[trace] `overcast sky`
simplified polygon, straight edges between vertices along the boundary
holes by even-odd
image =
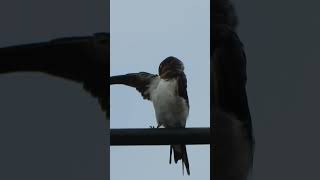
[[[185,71],[188,81],[188,94],[190,102],[190,113],[186,127],[209,127],[210,121],[210,90],[209,57],[210,53],[209,46],[209,0],[178,0],[174,1],[168,0],[157,1],[139,0],[134,1],[128,0],[111,1],[111,75],[117,75],[132,72],[146,71],[152,73],[157,74],[159,63],[169,56],[175,56],[183,61],[185,65]],[[208,180],[210,176],[209,145],[188,145],[187,148],[190,165],[191,176],[182,176],[181,160],[178,164],[173,164],[169,165],[169,146],[141,146],[111,147],[111,180],[136,179],[144,180],[149,179],[157,180],[170,179],[199,179]],[[122,86],[111,86],[111,128],[148,128],[150,125],[157,126],[153,108],[152,103],[142,99],[141,95],[133,88]]]
[[[318,1],[291,1],[287,0],[279,1],[262,1],[234,0],[239,17],[239,35],[245,46],[248,64],[248,94],[256,140],[256,149],[253,173],[253,179],[262,180],[279,180],[288,179],[292,180],[311,179],[319,179],[319,165],[320,157],[319,152],[320,148],[319,141],[320,131],[319,114],[320,86],[319,81],[320,73],[319,69],[320,65],[319,56],[320,46],[319,41],[320,23],[319,18],[320,14]]]
[[[105,115],[100,109],[97,99],[91,97],[87,92],[83,90],[82,85],[62,79],[38,73],[14,73],[0,76],[0,140],[1,144],[0,153],[0,179],[12,179],[17,180],[21,179],[48,180],[66,179],[71,180],[108,179],[108,161],[105,146],[107,138],[105,134],[106,128]],[[108,17],[108,0],[91,0],[87,1],[69,0],[30,0],[26,1],[10,0],[2,0],[0,4],[0,47],[46,41],[56,38],[75,36],[86,36],[98,32],[106,32],[109,26]]]

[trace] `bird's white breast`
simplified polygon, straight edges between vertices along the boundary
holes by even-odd
[[[185,127],[187,116],[188,118],[189,109],[184,98],[181,97],[177,95],[178,89],[177,79],[167,80],[160,79],[156,85],[155,83],[150,94],[151,96],[151,100],[153,103],[158,124],[162,125],[165,127]]]

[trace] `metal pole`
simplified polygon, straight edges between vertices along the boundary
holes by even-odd
[[[152,128],[148,129],[111,129],[110,140],[111,138],[110,145],[113,146],[117,146],[140,145],[158,145],[181,144],[210,144],[210,128]]]

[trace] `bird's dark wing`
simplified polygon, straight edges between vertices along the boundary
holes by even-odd
[[[253,164],[254,144],[254,139],[252,129],[252,122],[247,98],[246,87],[247,78],[246,69],[246,58],[242,44],[238,36],[233,30],[226,26],[215,26],[217,34],[219,33],[215,40],[213,55],[214,65],[214,80],[215,108],[220,111],[215,111],[216,116],[221,111],[228,116],[224,118],[215,116],[214,124],[217,140],[216,144],[217,148],[216,154],[216,164],[215,173],[217,177],[226,177],[231,173],[238,174],[236,179],[246,179]],[[228,148],[225,147],[231,147],[229,142],[239,142],[237,138],[241,135],[232,136],[234,126],[238,121],[241,126],[237,131],[242,132],[245,140],[236,148],[240,149],[239,152],[246,152],[242,155],[237,152],[230,150],[236,147]],[[247,164],[249,167],[240,167],[245,170],[238,171],[239,167],[231,165],[230,162],[237,162]],[[225,137],[221,131],[228,134]],[[248,156],[245,160],[239,157],[245,157]]]
[[[43,72],[54,76],[82,83],[85,89],[90,92],[93,96],[98,98],[102,109],[106,111],[107,107],[106,86],[107,74],[106,70],[110,52],[110,48],[109,34],[105,33],[97,33],[92,36],[63,38],[52,40],[47,42],[30,44],[15,46],[0,48],[0,73],[7,73],[23,71]]]
[[[189,103],[187,91],[187,79],[185,73],[180,73],[182,74],[178,76],[178,95],[186,100],[186,102],[189,108]]]
[[[253,137],[251,120],[246,91],[246,83],[247,79],[246,70],[246,58],[243,45],[236,33],[236,29],[238,22],[237,16],[231,0],[214,0],[214,9],[211,14],[211,18],[213,22],[213,36],[211,36],[212,52],[211,56],[213,63],[211,63],[211,70],[213,70],[212,76],[214,88],[213,104],[212,108],[214,116],[213,123],[213,134],[215,138],[214,146],[215,150],[213,154],[214,161],[213,164],[213,178],[217,180],[247,180],[252,168],[254,149],[254,137]]]
[[[123,75],[111,76],[110,79],[110,85],[117,84],[123,84],[135,88],[140,92],[144,99],[146,99],[150,100],[150,94],[148,90],[152,82],[158,75],[152,74],[145,72],[140,72],[138,73],[131,73]]]
[[[218,78],[218,88],[219,96],[217,97],[219,101],[218,106],[225,111],[233,114],[247,127],[250,138],[252,138],[252,129],[250,112],[248,104],[246,89],[247,76],[246,71],[246,56],[244,52],[242,43],[236,33],[230,29],[222,26],[219,30],[221,33],[221,42],[217,43],[214,51],[215,57],[214,61],[217,63],[218,75],[214,78]]]

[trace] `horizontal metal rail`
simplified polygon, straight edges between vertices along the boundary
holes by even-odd
[[[147,129],[111,129],[110,139],[110,146],[120,146],[141,145],[158,145],[181,144],[210,144],[210,128],[151,128]]]

